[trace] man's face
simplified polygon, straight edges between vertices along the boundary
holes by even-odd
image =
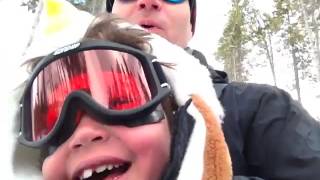
[[[165,38],[171,42],[176,44],[182,47],[186,47],[192,36],[191,26],[190,19],[190,8],[187,0],[181,3],[177,4],[168,3],[163,0],[132,0],[128,1],[122,0],[115,0],[113,7],[112,12],[125,19],[132,23],[137,24],[141,26],[150,32],[155,33]]]
[[[114,179],[121,180],[133,179],[134,180],[155,180],[160,179],[162,173],[169,159],[170,149],[170,135],[167,120],[163,120],[159,123],[130,128],[123,126],[110,126],[101,124],[93,119],[88,115],[84,115],[73,135],[50,156],[46,158],[42,167],[43,177],[46,180],[68,180],[81,179],[81,177],[89,177],[110,180]]]

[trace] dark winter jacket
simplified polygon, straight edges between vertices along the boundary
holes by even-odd
[[[251,83],[228,82],[227,74],[223,72],[210,69],[213,82],[217,84],[226,84],[221,93],[219,99],[225,110],[225,115],[223,127],[224,134],[228,145],[231,156],[234,176],[236,176],[240,179],[249,179],[245,177],[254,177],[271,180],[320,180],[320,123],[310,116],[308,112],[297,102],[292,99],[288,93],[278,88],[268,85],[255,84]],[[208,66],[202,56],[201,63]],[[201,54],[196,56],[201,59]],[[247,176],[240,178],[239,176]]]

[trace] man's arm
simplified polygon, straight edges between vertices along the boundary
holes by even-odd
[[[243,153],[247,166],[246,172],[251,176],[257,176],[267,179],[314,180],[318,180],[320,176],[320,124],[313,118],[309,114],[300,104],[292,99],[289,94],[282,90],[266,85],[247,84],[235,89],[233,93],[237,97],[236,101],[240,107],[238,111],[239,115],[239,119],[240,133],[243,138]]]

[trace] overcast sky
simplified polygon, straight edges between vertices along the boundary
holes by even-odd
[[[197,18],[196,31],[192,41],[190,42],[190,46],[196,49],[200,50],[209,58],[213,58],[213,53],[217,47],[218,40],[222,35],[225,24],[227,20],[227,14],[231,6],[231,4],[227,1],[205,0],[198,0],[197,3],[198,8],[197,13]]]

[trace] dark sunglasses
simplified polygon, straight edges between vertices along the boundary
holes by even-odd
[[[89,114],[101,123],[111,125],[120,125],[131,127],[160,122],[164,117],[164,113],[158,106],[164,98],[168,96],[171,90],[165,78],[160,64],[154,56],[128,46],[108,41],[96,40],[82,42],[76,43],[66,46],[55,51],[42,59],[39,64],[35,67],[29,79],[22,97],[20,108],[21,132],[19,140],[22,144],[33,147],[39,147],[50,144],[55,143],[58,136],[64,136],[63,141],[70,137],[77,126],[84,112]]]
[[[162,0],[168,3],[177,4],[183,3],[185,0]],[[132,2],[137,0],[120,0],[118,1],[125,2]]]

